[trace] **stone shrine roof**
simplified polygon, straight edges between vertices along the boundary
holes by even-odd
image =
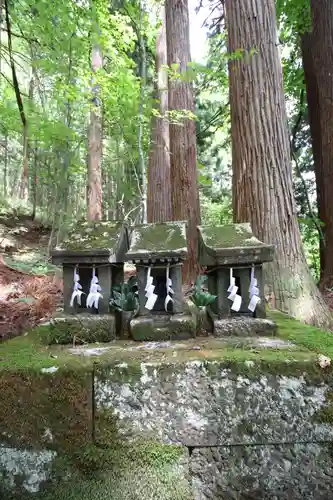
[[[268,262],[273,260],[274,246],[263,243],[259,239],[255,237],[249,223],[241,223],[237,224],[232,224],[216,226],[198,226],[199,240],[198,244],[199,246],[199,263],[204,266],[215,265],[237,265]]]
[[[133,231],[132,230],[130,247],[126,255],[126,260],[133,261],[150,261],[174,259],[183,260],[187,257],[188,250],[187,249],[186,222],[182,221],[176,221],[174,222],[153,223],[134,226]]]
[[[69,227],[63,240],[52,252],[52,260],[54,264],[88,262],[86,263],[106,262],[115,263],[124,261],[124,256],[128,248],[128,240],[127,227],[122,221],[90,221],[82,220],[76,222]]]

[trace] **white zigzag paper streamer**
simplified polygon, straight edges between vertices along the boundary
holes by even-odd
[[[235,284],[235,279],[233,276],[233,270],[234,269],[230,268],[230,284],[228,290],[227,290],[229,294],[227,298],[233,302],[231,309],[237,313],[240,309],[242,303],[242,299],[241,295],[237,294],[238,288]]]
[[[250,297],[250,301],[248,307],[248,308],[251,312],[255,312],[256,307],[261,301],[260,296],[259,298],[260,291],[258,286],[257,279],[255,279],[254,272],[255,267],[253,264],[251,271],[251,278],[249,290]]]
[[[70,307],[74,307],[75,298],[77,300],[77,304],[81,306],[81,297],[83,293],[81,284],[79,283],[80,279],[80,277],[78,273],[77,272],[77,266],[75,266],[74,271],[74,281],[73,292],[71,296],[70,305]]]
[[[146,309],[151,310],[152,310],[155,304],[158,297],[158,295],[154,293],[155,287],[153,284],[153,278],[151,275],[151,267],[149,267],[147,273],[147,280],[145,290],[145,296],[147,299],[145,306]]]
[[[102,294],[100,293],[102,289],[98,283],[98,279],[95,274],[95,267],[93,267],[93,273],[89,292],[86,303],[86,307],[88,308],[96,307],[94,308],[98,309],[99,298],[103,298]]]
[[[170,301],[173,302],[173,298],[170,296],[174,294],[174,292],[172,288],[172,281],[169,276],[170,269],[168,264],[166,271],[166,290],[167,292],[164,305],[166,313],[168,304]]]

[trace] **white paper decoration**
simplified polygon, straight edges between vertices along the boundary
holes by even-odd
[[[166,269],[166,290],[167,294],[166,295],[165,302],[164,307],[165,305],[165,310],[167,313],[167,308],[168,304],[170,301],[173,302],[173,298],[170,296],[174,294],[174,292],[172,288],[172,281],[169,276],[169,264]]]
[[[152,283],[153,283],[153,278],[151,275],[151,267],[149,267],[147,273],[147,280],[145,290],[145,296],[147,299],[145,306],[146,309],[151,310],[152,310],[155,304],[158,297],[158,295],[154,293],[155,287]]]
[[[230,268],[230,285],[227,291],[228,291],[229,294],[227,298],[233,302],[231,309],[237,313],[240,309],[242,303],[242,299],[241,295],[237,294],[238,288],[235,284],[235,279],[233,276],[233,270],[234,269]]]
[[[80,277],[78,273],[77,272],[77,266],[75,266],[74,271],[74,281],[73,292],[71,296],[70,305],[70,307],[74,307],[75,298],[77,300],[77,304],[81,306],[81,297],[83,293],[81,284],[79,283],[80,279]]]
[[[89,292],[86,303],[86,307],[92,308],[93,307],[98,308],[99,299],[103,297],[101,293],[101,288],[99,284],[98,283],[98,279],[95,274],[95,267],[93,267],[93,271],[91,283]]]
[[[261,301],[260,297],[259,296],[260,292],[257,281],[254,276],[254,266],[252,266],[251,275],[251,280],[249,290],[250,297],[250,301],[248,307],[248,308],[251,312],[255,312],[256,307]]]

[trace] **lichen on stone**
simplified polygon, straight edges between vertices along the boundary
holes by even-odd
[[[95,249],[106,250],[112,250],[118,247],[123,227],[121,222],[105,221],[78,221],[69,226],[66,236],[56,248],[57,251],[69,250],[78,251]]]
[[[131,260],[135,258],[148,258],[152,255],[161,257],[165,257],[169,254],[183,257],[187,255],[186,223],[181,221],[175,222],[154,223],[135,226],[132,232],[130,248],[127,254],[127,259]]]

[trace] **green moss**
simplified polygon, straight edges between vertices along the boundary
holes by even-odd
[[[326,397],[325,406],[320,409],[314,416],[314,421],[316,422],[323,423],[331,425],[333,425],[333,391],[328,391],[330,392],[326,393]]]
[[[78,221],[68,228],[66,236],[56,250],[73,250],[78,251],[94,249],[105,250],[111,250],[118,248],[123,226],[121,222],[103,221]]]
[[[97,315],[92,317],[77,315],[72,318],[68,316],[64,319],[59,320],[54,319],[48,330],[47,335],[43,339],[46,344],[60,344],[64,345],[69,344],[73,345],[76,341],[80,343],[87,343],[108,342],[116,338],[115,323],[115,319],[113,315],[111,315],[100,317]]]
[[[331,332],[327,332],[313,326],[307,325],[289,317],[285,314],[275,311],[270,311],[269,316],[278,324],[278,333],[279,337],[289,340],[300,346],[303,346],[314,352],[323,354],[333,358],[333,335]]]
[[[136,258],[146,258],[145,256],[164,254],[166,253],[183,255],[187,253],[186,226],[184,222],[166,222],[164,223],[157,223],[135,226],[132,233],[132,240],[128,254],[127,253],[129,259]]]
[[[264,247],[266,245],[258,240],[253,234],[251,227],[249,223],[243,223],[241,224],[230,224],[218,226],[201,226],[199,229],[204,244],[209,248],[219,249],[222,248],[232,248],[255,247]]]
[[[92,394],[92,382],[91,373],[84,373],[77,371],[47,374],[25,371],[15,373],[2,370],[0,374],[0,392],[2,396],[0,400],[0,433],[4,441],[16,447],[31,447],[37,449],[41,449],[46,447],[64,450],[81,445],[91,440],[92,430],[91,408]]]
[[[188,500],[192,498],[189,484],[186,477],[181,474],[176,466],[187,459],[187,450],[181,446],[173,445],[164,445],[153,442],[138,442],[131,446],[122,446],[102,448],[93,445],[77,448],[76,453],[56,460],[53,466],[53,481],[45,490],[34,496],[21,492],[12,493],[0,489],[1,498],[8,500],[27,500],[33,498],[40,500],[108,500],[137,500],[137,498],[144,500]]]

